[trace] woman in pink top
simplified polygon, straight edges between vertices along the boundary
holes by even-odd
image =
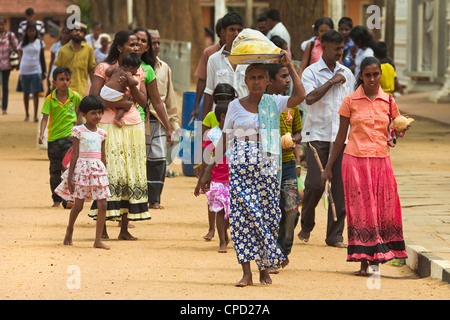
[[[321,42],[321,37],[326,31],[334,29],[334,25],[333,20],[327,17],[322,18],[317,20],[314,26],[314,30],[317,34],[317,37],[306,45],[301,64],[299,74],[301,75],[304,69],[306,69],[310,65],[318,61],[321,57],[323,53],[323,50]]]
[[[106,220],[122,220],[119,239],[126,240],[137,240],[128,232],[128,220],[143,220],[151,218],[148,209],[148,203],[146,171],[146,150],[144,128],[136,103],[147,105],[147,94],[144,79],[144,71],[141,66],[134,77],[140,83],[136,86],[128,86],[121,101],[115,102],[110,102],[103,100],[106,109],[98,126],[107,132],[106,149],[106,164],[111,195],[107,200],[107,207]],[[124,55],[131,52],[138,52],[139,48],[136,36],[130,31],[119,31],[115,36],[107,58],[96,67],[94,74],[90,91],[90,95],[99,95],[101,89],[106,81],[105,71],[111,65],[120,64]],[[120,128],[113,124],[116,108],[120,107],[122,103],[126,103],[131,96],[133,104],[129,110],[122,118],[124,125]],[[97,215],[97,204],[94,202],[88,215],[95,219]],[[104,237],[108,237],[105,225],[104,232]]]
[[[338,112],[340,116],[340,128],[329,160],[321,178],[324,182],[332,179],[331,168],[345,142],[349,124],[350,130],[342,162],[342,173],[346,206],[348,229],[348,252],[347,261],[361,261],[361,268],[354,275],[367,275],[369,265],[377,265],[393,259],[403,259],[407,258],[403,236],[402,225],[401,209],[396,182],[389,155],[387,140],[390,104],[389,95],[383,92],[379,84],[381,76],[381,68],[379,60],[373,57],[367,57],[362,62],[356,91],[346,96]],[[392,118],[399,115],[396,103],[392,99]]]

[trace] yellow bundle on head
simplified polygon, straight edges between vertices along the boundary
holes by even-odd
[[[282,50],[274,44],[265,36],[259,31],[247,28],[246,28],[237,36],[233,42],[231,51],[231,55],[254,54],[279,54]]]
[[[411,118],[400,115],[395,118],[393,122],[395,132],[396,131],[404,131],[414,120],[415,119]]]

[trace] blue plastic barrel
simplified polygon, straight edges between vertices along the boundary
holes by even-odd
[[[189,123],[192,119],[191,114],[193,110],[195,104],[196,92],[183,92],[182,114],[181,125],[182,129],[193,129],[193,124],[189,125]],[[194,140],[191,143],[191,159],[190,163],[182,163],[182,170],[184,175],[189,176],[194,176],[194,168],[195,164],[194,157]],[[204,97],[202,95],[199,105],[199,118],[201,119],[202,110]]]

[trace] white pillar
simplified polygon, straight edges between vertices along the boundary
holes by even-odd
[[[127,13],[128,25],[132,24],[133,20],[133,0],[127,0]]]
[[[227,13],[226,0],[215,0],[215,23]]]
[[[431,101],[438,103],[450,103],[450,2],[447,2],[446,9],[446,21],[443,25],[444,28],[447,28],[447,49],[446,53],[447,65],[447,72],[444,77],[444,83],[441,89],[434,93],[430,98]]]
[[[330,17],[333,21],[334,25],[334,29],[338,30],[338,24],[339,20],[343,17],[343,0],[328,0],[328,17]]]
[[[253,26],[253,0],[246,0],[246,14],[245,25],[250,28],[254,27]]]
[[[227,13],[226,0],[215,0],[215,7],[214,26],[214,28],[217,23],[218,20],[220,19]],[[215,42],[218,42],[219,40],[217,34],[215,34]]]

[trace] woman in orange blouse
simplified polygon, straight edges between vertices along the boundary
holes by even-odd
[[[354,275],[367,275],[369,265],[377,265],[393,259],[403,259],[407,258],[403,236],[401,210],[396,181],[391,164],[387,142],[390,104],[389,95],[383,92],[379,84],[381,76],[381,68],[379,60],[373,57],[368,57],[363,60],[358,78],[356,91],[346,96],[338,112],[340,116],[340,128],[329,160],[321,178],[324,182],[332,179],[332,167],[346,140],[349,124],[350,129],[342,163],[342,174],[345,196],[348,230],[348,250],[347,261],[361,261],[361,267]],[[392,100],[392,115],[394,119],[399,113],[396,103]]]

